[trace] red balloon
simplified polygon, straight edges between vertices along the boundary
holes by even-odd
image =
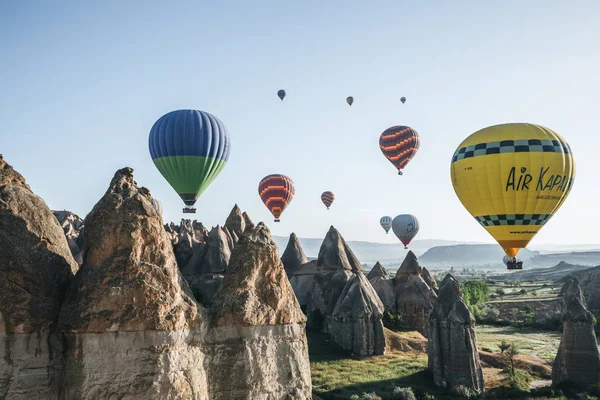
[[[322,201],[328,209],[330,209],[329,208],[335,199],[335,195],[330,191],[327,191],[322,193],[321,198]]]
[[[399,175],[402,175],[401,170],[410,162],[417,152],[419,148],[420,142],[419,136],[415,130],[406,126],[394,126],[387,129],[381,134],[379,142],[380,148],[385,157],[397,168]]]
[[[295,191],[293,181],[287,176],[279,174],[271,174],[261,180],[258,187],[258,191],[260,198],[275,218],[274,222],[279,222],[279,218],[294,197]]]

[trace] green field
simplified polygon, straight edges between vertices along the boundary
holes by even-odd
[[[487,326],[476,326],[477,343],[479,350],[489,349],[496,353],[500,353],[499,344],[504,340],[516,343],[522,354],[534,358],[538,358],[551,363],[555,356],[560,342],[560,332],[538,330],[530,328],[523,328],[520,332],[518,328],[510,327]]]
[[[353,359],[333,345],[326,334],[308,332],[309,351],[313,389],[323,400],[348,400],[351,395],[375,392],[384,399],[391,399],[394,387],[411,387],[415,392],[428,393],[436,396],[436,399],[452,399],[443,390],[434,386],[427,371],[427,358],[425,353],[394,353],[361,359]],[[478,329],[478,347],[491,347],[495,352],[499,352],[497,345],[503,339],[514,340],[523,347],[523,355],[535,355],[547,360],[551,352],[556,350],[558,334],[524,329],[522,333],[516,334],[515,328],[486,328],[482,330]],[[484,373],[487,386],[497,387],[507,375],[499,369],[485,368]],[[534,399],[561,399],[564,397],[528,397]]]

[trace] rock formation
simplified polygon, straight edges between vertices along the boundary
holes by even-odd
[[[378,261],[367,276],[368,279],[384,305],[385,309],[395,310],[396,306],[396,298],[394,290],[394,282],[385,269]]]
[[[231,255],[228,235],[226,233],[218,224],[217,227],[212,229],[206,243],[206,251],[204,259],[204,271],[215,273],[222,273],[227,269]]]
[[[580,286],[586,301],[586,306],[588,310],[594,314],[597,319],[600,319],[600,268],[595,267],[585,271],[584,271],[579,279]]]
[[[354,254],[343,238],[335,228],[331,226],[320,248],[317,263],[318,266],[329,270],[346,270],[354,272],[362,272],[363,270],[361,263]]]
[[[441,284],[433,312],[430,317],[429,324],[428,368],[433,375],[434,383],[438,386],[454,390],[461,386],[473,389],[478,393],[482,392],[484,388],[483,373],[477,348],[475,332],[475,319],[463,301],[459,283],[451,274],[447,274]]]
[[[208,359],[210,363],[207,367],[211,399],[311,399],[311,383],[307,344],[304,330],[306,319],[301,310],[287,278],[275,244],[272,240],[268,228],[260,222],[256,227],[247,229],[232,254],[231,261],[211,312],[211,326],[207,338]]]
[[[338,299],[347,283],[353,275],[353,271],[362,273],[362,268],[360,263],[337,230],[332,226],[328,232],[321,246],[316,264],[317,270],[313,277],[307,308],[309,317],[309,326],[327,332],[329,331],[329,323]]]
[[[290,282],[296,296],[302,309],[306,310],[312,285],[313,276],[317,271],[316,262],[309,263],[305,254],[295,233],[291,233],[290,237],[286,248],[281,259],[283,263]]]
[[[417,258],[413,252],[409,251],[405,259],[398,270],[394,282],[396,298],[396,311],[402,315],[402,324],[405,330],[417,330],[427,337],[427,333],[429,324],[429,317],[435,303],[437,296],[431,287],[421,277],[422,269],[418,262]]]
[[[226,220],[225,225],[224,223],[224,228],[226,228],[231,232],[235,234],[238,238],[242,236],[246,228],[246,221],[242,212],[236,203]]]
[[[53,212],[64,232],[70,251],[78,265],[81,265],[83,261],[83,231],[84,221],[74,213],[65,210],[63,211],[53,211]]]
[[[430,273],[425,267],[422,267],[422,271],[421,276],[426,283],[437,293],[438,289],[438,285],[436,281]]]
[[[291,233],[287,246],[283,254],[281,259],[284,265],[286,272],[289,274],[298,269],[303,265],[307,263],[308,259],[305,254],[301,246],[298,238],[295,233]]]
[[[580,385],[593,385],[598,383],[600,379],[600,354],[598,350],[592,313],[587,310],[584,298],[577,280],[570,277],[561,289],[565,308],[563,314],[563,331],[558,351],[553,363],[552,374],[553,385],[566,381]]]
[[[255,227],[255,225],[252,221],[249,216],[246,212],[244,212],[242,213],[244,220],[246,229]]]
[[[344,349],[349,351],[356,356],[384,355],[386,344],[382,319],[384,310],[384,306],[363,272],[358,272],[347,282],[335,306],[331,320],[330,332],[332,340]]]
[[[137,187],[130,168],[125,168],[116,172],[107,191],[86,218],[84,262],[71,284],[60,314],[59,325],[66,338],[67,347],[61,396],[65,399],[78,398],[131,398],[208,399],[206,378],[203,366],[204,356],[194,337],[193,331],[200,328],[201,312],[177,266],[169,238],[162,225],[162,219],[153,206],[151,195],[147,189]]]
[[[0,361],[0,398],[13,399],[58,398],[62,347],[55,330],[60,308],[70,281],[78,266],[70,251],[62,228],[44,201],[33,193],[23,177],[8,164],[0,154]]]

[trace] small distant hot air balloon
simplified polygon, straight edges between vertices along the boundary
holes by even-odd
[[[280,89],[277,93],[278,97],[283,101],[286,96],[286,91],[282,89]]]
[[[384,155],[397,169],[399,175],[402,175],[402,170],[413,158],[419,149],[420,139],[416,131],[410,127],[404,126],[394,126],[385,130],[380,136],[379,145],[381,150]]]
[[[149,134],[149,151],[154,163],[158,170],[179,195],[187,206],[182,212],[187,213],[195,213],[193,206],[199,197],[219,174],[226,164],[230,153],[230,140],[228,132],[224,124],[216,117],[206,112],[195,110],[184,109],[169,112],[156,121]]]
[[[411,241],[417,234],[419,230],[419,224],[417,219],[415,216],[408,214],[402,214],[395,217],[392,222],[392,228],[394,233],[398,238],[405,246],[407,250],[407,246]]]
[[[400,100],[403,104],[406,102],[406,97],[401,97]]]
[[[502,262],[503,262],[505,266],[507,266],[509,261],[509,260],[508,256],[504,255],[503,258]]]
[[[163,212],[163,208],[162,204],[158,199],[154,198],[152,199],[153,205],[158,214],[162,216]]]
[[[389,234],[389,230],[391,229],[392,225],[392,218],[388,216],[383,216],[380,220],[380,224],[387,234]]]
[[[275,218],[273,222],[279,222],[281,214],[282,214],[294,197],[295,191],[293,181],[287,176],[280,174],[271,174],[261,180],[258,187],[258,191],[260,198]]]
[[[522,269],[522,262],[516,259],[518,251],[526,246],[559,209],[569,194],[575,178],[575,164],[569,144],[559,135],[546,127],[525,123],[511,123],[487,127],[472,134],[459,145],[452,158],[450,171],[453,188],[462,204],[476,220],[498,243],[504,250],[508,259],[507,264],[508,269]]]
[[[328,211],[329,209],[329,208],[334,201],[335,199],[335,195],[331,191],[327,191],[322,193],[321,198],[322,201],[327,208]]]
[[[352,96],[348,96],[350,97],[347,97],[346,101],[351,107],[354,101],[354,98]]]

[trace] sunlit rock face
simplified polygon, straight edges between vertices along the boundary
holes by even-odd
[[[57,398],[59,390],[59,380],[62,363],[63,347],[55,328],[61,306],[70,281],[79,266],[73,258],[62,228],[44,201],[33,193],[23,177],[8,164],[0,154],[0,361],[0,398],[13,399]]]
[[[201,332],[202,311],[193,298],[189,288],[178,269],[169,236],[162,225],[162,219],[153,206],[151,195],[147,189],[138,187],[129,168],[123,168],[116,173],[103,197],[86,217],[84,262],[71,284],[60,314],[59,327],[65,336],[67,347],[61,394],[63,399],[82,398],[121,398],[140,399],[159,398],[182,399],[209,399],[204,366],[204,355],[198,343]]]
[[[306,318],[302,312],[288,280],[275,243],[271,239],[269,229],[260,222],[256,227],[247,228],[233,252],[228,269],[211,311],[211,323],[206,342],[208,380],[212,399],[311,399],[312,391],[305,328]]]

